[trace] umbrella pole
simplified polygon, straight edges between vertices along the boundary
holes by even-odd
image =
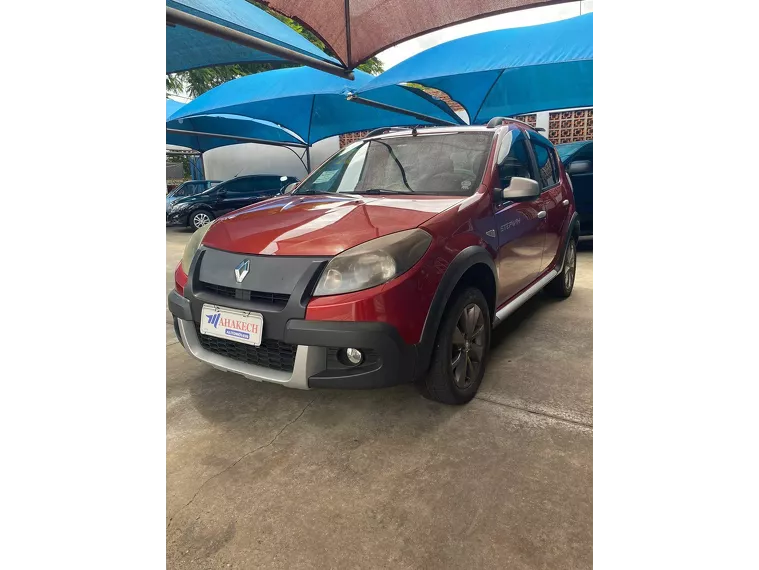
[[[354,76],[353,72],[347,68],[281,46],[216,23],[166,6],[166,24],[170,26],[178,25],[261,51],[280,58],[324,71],[328,73],[353,80]]]
[[[306,147],[306,165],[307,171],[310,175],[311,169],[310,150],[310,146]]]
[[[383,103],[362,98],[352,93],[347,95],[347,99],[350,101],[377,108],[402,114],[409,115],[416,118],[433,124],[451,126],[461,126],[454,122],[441,119],[420,113],[397,107]]]

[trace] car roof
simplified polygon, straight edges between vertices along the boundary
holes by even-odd
[[[405,136],[411,136],[415,130],[418,134],[447,134],[471,132],[494,132],[494,129],[481,125],[453,125],[451,126],[415,127],[393,127],[374,135],[371,134],[363,140],[371,140],[375,139]]]
[[[403,128],[405,127],[391,127],[381,132],[377,129],[369,133],[363,140],[372,140],[397,137],[406,137],[414,134],[415,130],[417,135],[430,134],[450,134],[474,132],[484,132],[497,133],[503,130],[511,130],[517,128],[521,128],[529,132],[529,136],[551,145],[553,144],[532,126],[517,119],[505,118],[500,118],[503,122],[494,126],[478,125],[423,126]]]

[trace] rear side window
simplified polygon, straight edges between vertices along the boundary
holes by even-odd
[[[273,191],[277,191],[284,185],[288,183],[280,181],[280,176],[264,176],[266,177],[261,177],[260,190],[269,192]]]
[[[573,162],[585,160],[590,161],[592,166],[593,156],[593,145],[586,145],[583,149],[578,152],[572,157],[571,162]]]
[[[555,185],[559,182],[558,175],[558,170],[555,157],[552,150],[541,144],[533,143],[538,171],[543,190],[544,189]]]
[[[519,130],[512,130],[504,136],[497,158],[497,165],[501,188],[505,189],[509,187],[512,177],[522,177],[537,180],[533,171],[524,135]]]
[[[254,193],[257,187],[257,178],[241,178],[229,182],[225,187],[228,194],[239,195],[249,195]]]

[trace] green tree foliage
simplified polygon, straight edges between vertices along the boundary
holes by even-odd
[[[183,91],[189,95],[195,97],[221,84],[236,78],[277,68],[294,67],[298,65],[286,62],[281,64],[240,64],[203,68],[174,74],[166,75],[166,87],[167,93],[179,93]],[[271,10],[265,5],[252,0],[247,0],[262,9],[286,24],[329,55],[335,56],[317,36],[294,20]],[[358,69],[377,76],[384,71],[382,64],[375,56],[358,66]]]

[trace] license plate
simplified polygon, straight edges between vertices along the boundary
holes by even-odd
[[[207,335],[256,346],[261,345],[263,325],[263,316],[258,313],[204,304],[202,310],[200,333]]]

